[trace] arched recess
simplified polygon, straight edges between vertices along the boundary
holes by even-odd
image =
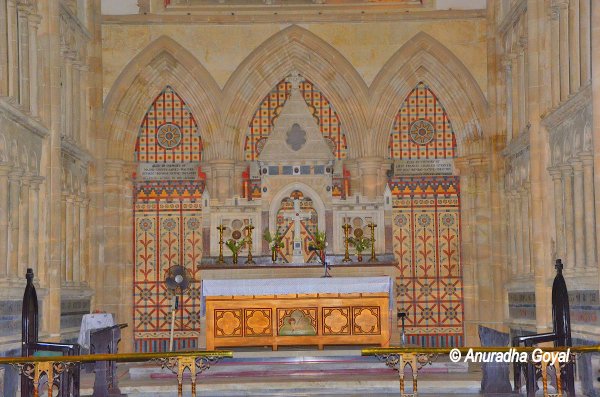
[[[429,86],[443,101],[447,112],[454,125],[459,155],[463,154],[465,143],[483,138],[487,131],[487,101],[476,81],[464,64],[445,46],[424,32],[420,32],[404,44],[388,61],[374,80],[370,89],[372,104],[372,117],[371,122],[373,134],[373,155],[386,156],[390,127],[398,110],[409,92],[421,81],[426,81]]]
[[[183,98],[202,127],[202,135],[205,146],[205,153],[209,158],[211,152],[218,149],[211,143],[217,140],[220,130],[220,113],[219,109],[221,93],[217,84],[211,75],[191,53],[168,36],[161,36],[139,53],[124,69],[113,85],[104,103],[104,126],[109,133],[108,140],[107,157],[112,159],[131,160],[139,125],[148,107],[165,86],[169,85]]]
[[[334,105],[344,126],[348,141],[349,157],[359,156],[362,151],[362,135],[366,130],[366,118],[364,106],[368,103],[367,88],[363,80],[351,64],[334,48],[316,35],[301,27],[293,25],[272,36],[251,53],[234,72],[224,88],[223,106],[225,139],[234,151],[236,160],[242,160],[244,156],[244,140],[249,121],[265,96],[285,77],[294,70],[315,84]]]

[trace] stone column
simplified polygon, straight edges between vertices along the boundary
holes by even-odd
[[[512,192],[507,193],[509,212],[509,226],[508,235],[509,257],[508,259],[511,266],[511,273],[513,276],[517,276],[519,272],[517,261],[518,256],[516,246],[516,230],[518,223],[516,212],[516,195]]]
[[[584,85],[591,81],[591,61],[590,57],[591,49],[591,13],[590,0],[580,0],[579,16],[580,18],[580,40],[581,74],[580,76],[581,84]]]
[[[63,88],[63,97],[64,103],[62,113],[63,111],[64,122],[62,134],[71,140],[73,136],[73,124],[72,113],[73,105],[72,101],[73,97],[72,83],[73,79],[72,74],[73,65],[70,56],[69,51],[63,51],[65,58],[64,68],[65,72],[63,80],[64,87]]]
[[[518,58],[515,54],[511,54],[512,88],[512,131],[511,136],[513,140],[520,132],[520,125],[519,127],[520,119],[519,109],[520,89],[520,79],[523,77],[519,75],[520,68],[519,70]]]
[[[525,183],[521,192],[522,202],[522,216],[523,238],[523,250],[524,274],[529,274],[533,273],[533,268],[531,260],[531,255],[530,220],[529,204],[530,194],[528,183]]]
[[[210,192],[221,202],[228,198],[232,197],[231,191],[232,193],[231,187],[234,182],[232,177],[234,172],[234,160],[217,160],[211,161],[212,175],[214,179],[216,192]]]
[[[9,226],[9,187],[8,174],[11,168],[7,165],[0,165],[0,278],[6,278],[8,274],[8,260],[9,252],[8,248]]]
[[[376,157],[364,157],[357,160],[360,173],[362,181],[362,195],[369,199],[373,199],[377,196],[378,188],[378,177],[380,165],[383,159]]]
[[[0,0],[0,37],[4,38],[0,42],[0,96],[8,96],[8,81],[9,77],[8,68],[9,66],[8,43],[5,37],[8,36],[8,25],[7,4],[7,0]]]
[[[40,185],[44,179],[40,177],[35,177],[31,179],[30,196],[30,203],[31,214],[30,218],[29,249],[29,266],[34,270],[35,274],[38,274],[38,248],[40,241],[40,227],[39,229],[40,222],[39,211],[41,203],[39,198],[40,194]]]
[[[9,254],[8,273],[9,278],[23,276],[18,274],[18,269],[19,221],[19,210],[20,188],[20,179],[22,175],[22,172],[18,170],[13,170],[9,175],[9,229],[8,250]]]
[[[8,61],[9,65],[8,74],[8,95],[14,98],[18,98],[19,91],[19,80],[18,51],[17,23],[18,23],[16,0],[7,0],[7,27],[8,35],[7,39],[8,45]]]
[[[80,262],[81,266],[80,275],[81,281],[88,283],[90,281],[88,277],[89,273],[89,243],[89,234],[87,230],[87,213],[89,206],[90,198],[83,198],[81,202],[80,216],[79,220],[80,224]]]
[[[28,23],[29,6],[23,5],[18,5],[18,9],[19,53],[19,77],[20,81],[19,88],[19,103],[27,110],[29,110],[30,102],[30,84],[29,45],[29,21]]]
[[[65,258],[66,278],[66,282],[69,284],[73,282],[74,280],[73,253],[73,219],[74,209],[73,211],[74,202],[73,195],[67,194],[65,198],[65,239],[64,241],[66,254]]]
[[[570,94],[569,69],[569,46],[568,13],[568,2],[564,1],[557,3],[559,10],[559,42],[560,64],[560,83],[561,81],[560,97],[561,101],[566,100]]]
[[[551,37],[550,41],[551,51],[550,57],[551,71],[551,106],[555,107],[560,101],[561,90],[560,85],[560,51],[559,44],[560,40],[559,33],[559,16],[560,12],[559,8],[552,6],[550,12],[550,25]]]
[[[555,225],[556,252],[557,258],[565,258],[565,243],[564,222],[563,218],[564,214],[563,201],[563,196],[561,172],[557,167],[553,167],[549,170],[552,177],[554,187],[553,191],[554,195]]]
[[[72,97],[71,103],[72,105],[72,137],[74,141],[79,144],[81,141],[81,137],[82,133],[81,128],[80,111],[82,106],[81,95],[80,67],[80,63],[78,61],[74,61],[72,67],[72,90],[70,94],[66,93]]]
[[[19,242],[18,246],[19,256],[18,274],[20,275],[25,274],[27,268],[29,264],[29,224],[30,202],[30,176],[28,175],[21,179],[20,199],[19,222],[20,226],[19,231]]]
[[[576,160],[571,162],[573,170],[573,197],[574,219],[575,247],[575,267],[579,270],[583,269],[586,263],[585,256],[585,232],[584,203],[583,178],[583,170],[581,161]]]
[[[575,264],[575,246],[573,202],[573,176],[571,166],[565,165],[560,168],[562,173],[564,197],[565,228],[564,232],[565,234],[565,252],[566,264],[568,268],[574,268]]]
[[[528,92],[527,79],[526,59],[527,41],[527,37],[520,37],[518,43],[518,54],[517,59],[519,70],[519,91],[520,95],[519,100],[519,134],[522,131],[527,123],[527,108],[528,104],[527,99],[527,90]]]
[[[72,260],[73,268],[73,281],[78,285],[81,281],[80,245],[81,238],[80,223],[80,210],[82,199],[78,194],[73,197],[73,232],[72,236],[67,237],[72,240],[73,252]]]
[[[586,268],[597,268],[596,263],[595,224],[595,210],[594,206],[595,200],[594,194],[593,165],[594,155],[591,153],[585,153],[580,155],[583,163],[583,176],[585,225]]]
[[[580,86],[580,43],[579,36],[580,38],[579,19],[579,0],[569,0],[569,44],[570,54],[569,58],[570,66],[570,90],[572,93],[577,92]]]
[[[61,194],[60,222],[61,226],[61,232],[59,242],[60,247],[61,283],[64,285],[68,280],[67,255],[66,242],[67,238],[66,225],[67,225],[66,221],[67,207],[66,202],[67,198],[67,194],[64,190]]]
[[[508,56],[503,59],[503,65],[505,69],[506,81],[506,126],[507,142],[510,142],[512,138],[513,114],[512,88],[512,61]]]
[[[516,273],[519,277],[526,274],[525,270],[524,253],[524,235],[523,230],[524,226],[523,215],[523,198],[521,192],[517,191],[515,194],[515,214],[517,222],[516,223],[515,233],[516,241],[516,251],[517,257],[516,259],[518,272]]]
[[[29,71],[30,79],[30,109],[31,115],[35,117],[39,115],[39,96],[38,85],[40,84],[39,77],[38,54],[38,44],[37,40],[38,32],[38,27],[41,20],[41,17],[37,15],[29,15],[29,47],[30,53],[29,57],[30,73]]]

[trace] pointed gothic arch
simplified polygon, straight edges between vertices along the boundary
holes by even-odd
[[[213,77],[189,51],[169,37],[161,36],[150,44],[130,61],[115,81],[104,103],[104,126],[108,133],[108,141],[112,143],[107,149],[107,158],[131,160],[139,126],[149,106],[166,85],[170,85],[185,100],[193,115],[197,118],[202,131],[202,137],[209,152],[211,147],[210,142],[219,134],[220,118],[219,106],[220,90]]]
[[[239,66],[225,85],[223,103],[225,117],[224,124],[225,144],[233,151],[235,159],[240,160],[244,158],[244,140],[249,121],[265,96],[286,76],[294,69],[317,86],[334,105],[344,125],[348,143],[349,157],[359,156],[362,151],[361,136],[366,130],[366,119],[364,107],[368,102],[367,87],[360,75],[343,55],[328,43],[306,29],[293,25],[272,36],[252,52]]]
[[[449,116],[453,123],[457,141],[459,156],[463,150],[466,142],[478,140],[487,134],[487,101],[474,77],[460,60],[446,47],[434,38],[423,32],[419,32],[398,50],[386,63],[374,80],[370,90],[372,102],[372,112],[373,150],[376,155],[385,156],[388,145],[389,133],[395,115],[401,107],[404,100],[414,87],[421,81],[427,82],[432,91],[442,100]]]

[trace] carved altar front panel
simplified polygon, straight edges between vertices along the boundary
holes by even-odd
[[[279,345],[317,345],[320,349],[325,345],[347,344],[352,345],[366,345],[371,344],[388,347],[390,335],[389,310],[389,295],[385,293],[327,293],[325,294],[299,294],[244,296],[210,296],[206,298],[206,316],[207,322],[206,347],[209,351],[219,347],[271,345],[275,351]]]

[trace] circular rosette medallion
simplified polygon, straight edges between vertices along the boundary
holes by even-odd
[[[424,145],[432,141],[434,137],[434,127],[428,120],[421,119],[412,123],[409,131],[411,139],[416,143],[420,145]]]
[[[181,129],[178,125],[171,123],[166,123],[159,127],[157,133],[157,143],[162,147],[166,149],[172,149],[176,147],[181,143],[182,137]]]

